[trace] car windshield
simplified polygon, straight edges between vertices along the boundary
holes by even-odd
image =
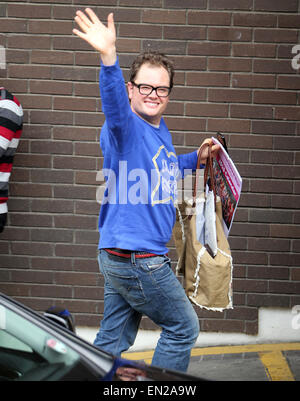
[[[74,367],[80,357],[76,352],[45,330],[32,323],[8,308],[0,304],[0,380],[58,380]]]

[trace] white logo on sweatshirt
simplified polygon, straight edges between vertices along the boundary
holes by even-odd
[[[177,181],[179,173],[177,158],[176,154],[173,152],[168,152],[164,145],[161,145],[156,154],[152,160],[154,164],[157,175],[157,182],[154,188],[151,193],[151,203],[153,207],[156,204],[163,203],[167,203],[171,201],[174,203],[177,197]]]

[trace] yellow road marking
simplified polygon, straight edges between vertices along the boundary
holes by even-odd
[[[191,350],[191,356],[211,355],[224,354],[244,353],[251,352],[264,352],[298,350],[300,350],[300,342],[298,343],[281,343],[259,344],[255,344],[231,346],[221,346],[215,347],[195,348]],[[154,351],[150,350],[147,351],[123,353],[121,356],[131,360],[148,359],[152,359]]]
[[[204,348],[196,348],[192,350],[191,354],[192,356],[207,355],[226,354],[243,353],[252,352],[277,351],[300,350],[300,342],[298,343],[281,343],[259,344],[255,344],[231,346],[210,347]]]
[[[124,353],[123,352],[122,357],[127,359],[132,360],[151,359],[151,361],[154,353],[154,351],[152,350],[150,351],[134,352]]]
[[[285,381],[293,381],[295,380],[286,360],[281,351],[291,351],[300,350],[300,342],[296,343],[281,343],[259,344],[255,344],[231,346],[222,346],[214,347],[196,348],[192,349],[191,356],[193,356],[227,354],[235,354],[253,352],[257,352],[264,367],[269,380],[276,381],[282,380]],[[132,360],[144,360],[147,364],[151,363],[154,352],[153,350],[147,351],[123,353],[122,357]]]
[[[286,360],[280,351],[276,351],[272,352],[266,352],[259,353],[260,358],[265,368],[267,375],[271,381],[295,381],[294,377],[290,369]]]

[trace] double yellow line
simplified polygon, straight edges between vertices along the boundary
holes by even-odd
[[[194,348],[191,353],[191,356],[230,354],[236,354],[252,352],[257,352],[260,359],[265,369],[267,375],[270,381],[295,381],[294,377],[286,360],[282,352],[287,351],[296,351],[300,350],[300,343],[273,343],[269,344],[255,344],[231,346],[224,346],[200,348]],[[125,353],[121,356],[131,360],[143,360],[147,363],[151,363],[154,351],[149,351],[129,353]]]

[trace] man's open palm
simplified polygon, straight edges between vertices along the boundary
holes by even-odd
[[[113,12],[109,14],[107,20],[107,27],[100,21],[96,15],[89,7],[85,9],[86,14],[81,11],[77,11],[75,19],[81,30],[73,29],[73,33],[75,34],[90,44],[93,48],[101,53],[101,55],[108,55],[115,51],[116,34],[113,16]]]

